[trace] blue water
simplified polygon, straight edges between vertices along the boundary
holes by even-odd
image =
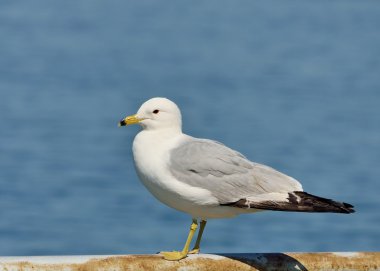
[[[148,253],[182,248],[191,218],[161,204],[152,197],[139,182],[133,168],[131,149],[132,140],[140,127],[117,128],[117,122],[124,116],[135,113],[142,102],[151,97],[162,96],[172,99],[182,108],[185,132],[194,136],[215,139],[243,153],[252,160],[270,165],[300,180],[307,192],[355,204],[357,212],[353,215],[268,212],[231,219],[210,221],[204,235],[203,252],[338,251],[380,250],[380,52],[380,4],[376,1],[155,1],[102,1],[96,0],[46,1],[0,1],[0,255],[104,254],[123,253]]]

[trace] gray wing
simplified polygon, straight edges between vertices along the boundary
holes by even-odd
[[[231,202],[237,201],[243,198],[261,196],[271,193],[284,193],[302,190],[302,187],[298,181],[267,166],[260,164],[251,162],[240,153],[229,148],[218,142],[209,140],[192,138],[171,151],[169,168],[174,177],[180,181],[195,187],[199,187],[209,190],[218,199],[220,204],[225,204]]]

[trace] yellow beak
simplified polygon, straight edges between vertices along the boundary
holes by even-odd
[[[134,115],[132,115],[125,118],[120,121],[118,125],[119,127],[122,126],[126,126],[139,123],[139,122],[143,120],[143,119],[138,118],[136,114]]]

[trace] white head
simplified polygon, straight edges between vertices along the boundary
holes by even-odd
[[[181,131],[182,125],[181,113],[177,105],[173,102],[168,99],[164,98],[152,98],[141,105],[137,113],[134,115],[129,116],[120,121],[119,125],[124,126],[138,123],[142,126],[144,130],[172,129]]]

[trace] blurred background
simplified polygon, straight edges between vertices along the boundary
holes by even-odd
[[[106,1],[92,0],[58,1],[33,1],[0,1],[0,255],[109,254],[151,253],[182,248],[190,225],[190,217],[158,203],[140,183],[134,171],[131,144],[140,127],[116,128],[119,119],[136,112],[142,102],[154,96],[167,97],[176,102],[182,110],[185,132],[194,136],[215,139],[241,152],[254,161],[267,164],[300,180],[307,192],[355,204],[357,213],[350,215],[267,212],[230,219],[210,221],[205,231],[202,252],[369,251],[380,250],[379,178],[380,174],[380,4],[376,1],[182,1]]]

